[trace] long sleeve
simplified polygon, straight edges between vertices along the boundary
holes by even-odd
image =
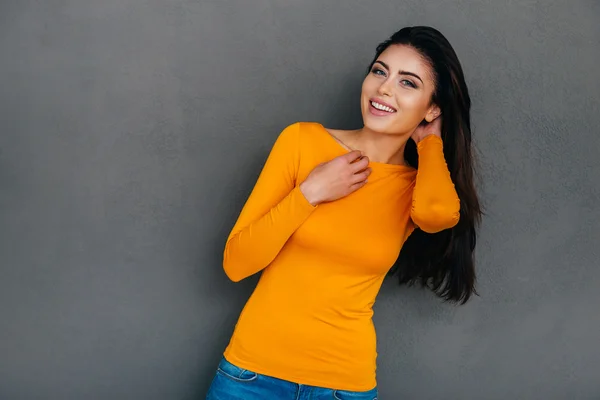
[[[425,232],[434,233],[454,227],[458,223],[460,216],[460,200],[454,186],[444,157],[442,139],[434,135],[429,135],[422,139],[417,146],[419,157],[419,166],[412,201],[411,218],[415,225]]]
[[[224,250],[223,267],[228,277],[233,281],[239,281],[258,272],[268,266],[281,250],[290,237],[310,215],[316,207],[310,204],[299,189],[299,183],[296,179],[300,160],[300,125],[296,123],[285,128],[278,137],[267,159],[259,177],[236,222],[229,236]]]

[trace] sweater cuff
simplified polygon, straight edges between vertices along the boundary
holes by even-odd
[[[425,147],[439,145],[443,148],[443,143],[442,138],[438,136],[433,134],[429,134],[424,138],[419,141],[419,143],[417,143],[417,147],[418,151],[422,150]]]
[[[295,186],[291,193],[292,202],[296,207],[297,205],[299,209],[305,211],[310,214],[314,210],[319,206],[314,206],[309,202],[301,191],[299,186]]]

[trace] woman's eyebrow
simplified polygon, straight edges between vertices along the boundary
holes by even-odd
[[[416,74],[412,72],[406,71],[399,71],[399,74],[402,75],[407,75],[412,76],[418,79],[423,83],[424,83],[422,79]],[[379,61],[379,60],[375,62],[378,63],[382,65],[385,68],[389,70],[390,69],[388,65],[382,61]]]

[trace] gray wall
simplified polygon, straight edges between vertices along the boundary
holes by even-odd
[[[378,298],[375,320],[379,336],[379,380],[382,399],[600,399],[600,261],[600,161],[599,67],[600,61],[600,1],[382,1],[254,0],[250,1],[120,0],[1,0],[0,11],[0,399],[202,399],[238,314],[257,279],[235,284],[227,281],[220,264],[224,241],[278,132],[286,125],[299,120],[322,122],[331,127],[350,128],[360,124],[358,100],[361,78],[377,43],[404,25],[433,24],[448,36],[462,60],[472,94],[474,135],[480,156],[481,191],[487,210],[477,254],[481,296],[462,308],[443,304],[428,293],[387,282]]]

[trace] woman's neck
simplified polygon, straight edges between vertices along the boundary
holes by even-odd
[[[360,150],[368,157],[370,161],[387,164],[408,165],[404,158],[404,150],[410,135],[384,134],[372,131],[365,127],[357,130],[351,136],[349,145]]]

